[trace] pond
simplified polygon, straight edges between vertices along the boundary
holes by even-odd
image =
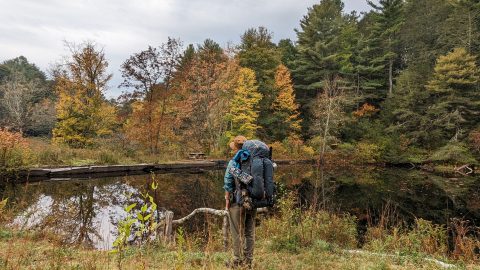
[[[100,249],[110,249],[116,234],[116,223],[126,215],[123,208],[130,203],[140,200],[140,194],[146,191],[153,176],[158,181],[159,187],[153,195],[160,209],[173,211],[176,219],[185,216],[198,207],[223,208],[223,170],[214,170],[200,173],[178,173],[150,175],[141,175],[92,179],[54,179],[35,183],[0,185],[0,198],[8,196],[10,205],[15,205],[17,215],[12,224],[26,228],[47,229],[54,232],[68,243],[81,243],[89,247]],[[447,224],[451,218],[457,217],[470,220],[472,225],[480,225],[480,179],[472,177],[447,178],[416,170],[377,168],[373,167],[353,170],[321,171],[312,165],[285,165],[279,167],[275,173],[276,180],[289,190],[296,191],[303,206],[313,205],[333,211],[355,215],[359,221],[359,228],[376,219],[383,209],[388,207],[394,210],[399,219],[410,225],[415,218],[421,218],[441,224]],[[204,216],[198,216],[188,226],[194,229],[204,223]]]

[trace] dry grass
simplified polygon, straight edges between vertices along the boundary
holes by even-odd
[[[271,242],[266,239],[259,237],[256,245],[254,269],[407,269],[439,269],[438,265],[411,257],[384,257],[356,254],[346,254],[340,250],[332,249],[325,242],[317,241],[307,248],[302,248],[297,254],[286,251],[272,251],[270,247]],[[8,238],[4,237],[0,240],[0,269],[119,269],[117,255],[113,255],[105,251],[86,250],[81,248],[60,246],[56,241],[44,236],[40,236],[32,234],[15,234]],[[229,253],[198,248],[180,248],[174,245],[168,247],[161,245],[152,245],[146,247],[129,249],[121,263],[120,269],[225,269],[224,262],[230,257]],[[464,267],[470,269],[475,269],[474,265]]]
[[[296,206],[295,196],[291,195],[280,202],[278,215],[261,218],[261,223],[257,228],[257,240],[255,246],[254,269],[442,269],[438,264],[425,258],[435,258],[457,265],[459,269],[480,269],[475,251],[475,239],[471,234],[472,227],[465,223],[457,222],[455,229],[457,233],[454,252],[450,254],[446,246],[446,228],[419,219],[412,229],[393,227],[386,216],[378,225],[372,225],[367,233],[365,247],[361,253],[350,253],[345,250],[355,249],[357,245],[356,221],[354,217],[346,215],[340,215],[312,209],[302,209]],[[19,231],[0,225],[0,269],[225,269],[225,261],[231,258],[231,254],[223,250],[220,218],[206,217],[207,221],[204,228],[193,233],[187,233],[178,227],[174,243],[167,244],[157,241],[147,245],[129,247],[121,253],[85,249],[80,246],[64,246],[57,235],[39,232]]]

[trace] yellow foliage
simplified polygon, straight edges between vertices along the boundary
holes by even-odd
[[[479,80],[479,71],[476,62],[475,56],[470,54],[463,48],[456,48],[451,52],[438,58],[437,63],[434,69],[435,70],[434,77],[426,86],[427,90],[438,92],[449,92],[460,87],[473,86],[477,84]]]
[[[275,82],[274,86],[277,93],[276,99],[274,101],[272,105],[274,116],[281,126],[277,128],[285,129],[286,133],[285,136],[291,136],[298,135],[301,130],[301,126],[300,113],[298,112],[299,106],[296,102],[290,72],[287,67],[283,65],[279,65],[276,71],[275,78]]]
[[[230,103],[229,113],[227,114],[227,118],[231,123],[231,129],[226,135],[232,138],[237,135],[242,135],[250,139],[255,137],[256,131],[259,127],[256,123],[258,116],[258,111],[257,106],[262,97],[257,88],[257,84],[254,71],[248,68],[240,68],[237,84],[234,90],[234,96]]]
[[[111,77],[106,71],[108,64],[102,50],[97,50],[94,44],[87,43],[78,48],[71,45],[72,58],[66,63],[65,67],[56,71],[55,78],[55,89],[58,95],[58,99],[56,104],[57,118],[58,121],[53,131],[53,141],[59,143],[64,143],[74,147],[83,147],[93,145],[95,138],[111,134],[113,126],[115,123],[115,108],[104,101],[103,93],[107,83]]]

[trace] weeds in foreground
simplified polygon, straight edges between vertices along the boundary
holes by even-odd
[[[314,209],[302,210],[298,205],[293,194],[288,194],[284,199],[279,202],[279,216],[266,219],[260,227],[259,232],[260,237],[271,240],[270,248],[274,251],[286,251],[294,253],[299,253],[302,249],[311,247],[316,243],[321,242],[344,248],[352,248],[356,246],[357,233],[356,230],[356,218],[349,215],[337,215],[323,211],[315,211]]]
[[[459,261],[476,263],[480,261],[480,229],[469,225],[469,222],[459,219],[453,219],[449,226],[438,224],[419,218],[415,220],[413,226],[407,226],[399,222],[395,217],[395,211],[389,206],[383,209],[377,224],[370,223],[365,234],[365,240],[364,249],[377,252],[396,253],[403,255],[418,257],[429,256],[442,260],[446,259]],[[449,233],[453,236],[449,245]]]
[[[475,249],[479,246],[471,232],[477,229],[465,222],[457,221],[451,226],[455,232],[455,248],[453,254],[449,253],[447,236],[449,232],[445,227],[418,219],[412,228],[400,227],[385,221],[377,225],[371,224],[365,240],[365,249],[390,254],[399,253],[403,256],[379,256],[375,254],[346,254],[342,250],[357,247],[357,231],[355,217],[299,208],[294,194],[288,194],[279,204],[278,214],[261,220],[261,225],[257,227],[257,236],[255,262],[255,269],[422,269],[439,269],[436,264],[422,259],[427,256],[456,259],[458,263],[465,264],[467,269],[474,269],[478,254]],[[211,221],[207,218],[205,232],[190,233],[182,228],[178,228],[174,242],[166,246],[157,241],[147,241],[141,245],[128,245],[128,241],[122,242],[124,245],[121,251],[114,254],[105,252],[65,246],[38,235],[28,234],[19,234],[7,229],[2,238],[0,233],[0,268],[11,269],[25,268],[46,269],[120,269],[196,269],[223,269],[229,254],[222,251],[222,238],[217,219]],[[125,230],[124,240],[137,232],[136,226],[128,234]],[[138,210],[144,204],[131,207]],[[145,213],[152,209],[149,203]],[[131,212],[132,218],[139,218]],[[142,214],[142,219],[149,215]]]
[[[136,202],[125,207],[126,217],[118,223],[117,228],[118,235],[113,244],[114,250],[111,252],[118,254],[117,263],[118,268],[121,269],[124,256],[128,246],[132,243],[137,243],[141,246],[150,243],[155,238],[158,227],[158,223],[156,217],[157,205],[154,201],[154,198],[146,191],[142,196],[143,200],[139,206]],[[155,192],[158,188],[158,184],[153,173],[152,174],[152,181],[150,185],[151,190]],[[136,212],[132,211],[136,208],[140,208]]]

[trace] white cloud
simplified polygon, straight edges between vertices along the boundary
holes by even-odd
[[[145,48],[149,45],[159,45],[169,36],[181,38],[185,43],[200,43],[207,38],[211,38],[223,45],[229,42],[238,42],[240,35],[250,27],[264,26],[273,31],[275,40],[286,38],[295,39],[294,28],[298,28],[300,19],[306,14],[308,8],[320,0],[148,0],[14,0],[0,0],[0,61],[23,55],[43,69],[47,69],[50,64],[56,61],[66,54],[63,44],[64,40],[79,42],[86,40],[93,40],[104,46],[110,63],[110,70],[114,75],[108,95],[115,96],[121,92],[116,87],[122,81],[118,70],[121,64],[128,56]],[[366,0],[345,0],[346,11],[367,9]]]

